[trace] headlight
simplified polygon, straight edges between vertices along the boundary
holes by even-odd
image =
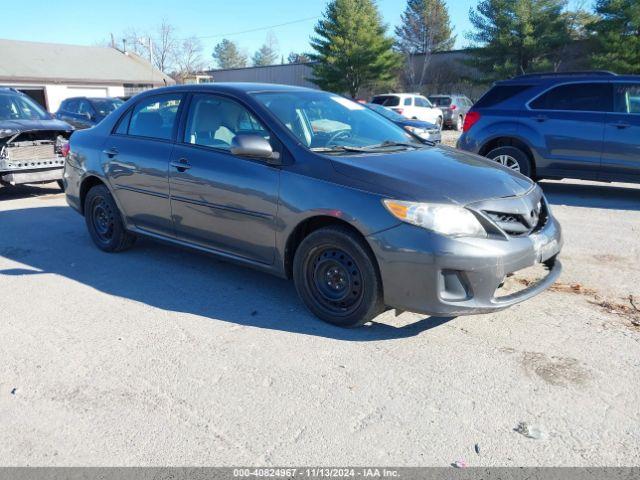
[[[410,126],[406,126],[405,129],[415,135],[420,136],[427,136],[429,135],[429,131],[424,129]]]
[[[444,235],[458,237],[486,237],[487,233],[473,213],[462,207],[451,205],[442,205],[384,199],[383,202],[388,211],[400,220]]]
[[[18,130],[12,129],[0,129],[0,138],[3,138],[12,136],[18,133]]]

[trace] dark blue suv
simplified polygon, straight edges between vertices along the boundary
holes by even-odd
[[[537,74],[525,75],[510,80],[498,82],[475,104],[466,117],[462,135],[458,142],[458,148],[485,156],[532,178],[574,178],[605,181],[640,182],[640,76],[623,76],[608,72],[578,72],[572,73]]]

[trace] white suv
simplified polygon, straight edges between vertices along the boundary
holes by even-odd
[[[435,124],[441,129],[443,121],[442,110],[433,106],[427,98],[419,94],[395,93],[379,95],[374,96],[371,102],[383,106],[400,114],[410,119],[415,119],[428,122]]]

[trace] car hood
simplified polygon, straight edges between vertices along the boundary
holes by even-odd
[[[65,122],[55,119],[48,119],[46,120],[0,120],[0,129],[12,129],[20,131],[54,130],[69,131],[74,130],[71,126]]]
[[[386,194],[390,192],[398,198],[418,201],[455,203],[463,205],[483,200],[523,195],[533,187],[534,183],[526,177],[479,156],[460,151],[447,147],[435,147],[395,153],[339,156],[331,157],[335,169],[341,174],[372,186],[377,190]]]
[[[426,130],[430,130],[439,129],[436,125],[432,123],[419,120],[405,119],[407,120],[402,120],[397,122],[398,125],[424,129]]]

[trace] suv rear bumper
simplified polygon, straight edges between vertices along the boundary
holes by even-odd
[[[406,224],[367,237],[378,260],[381,274],[386,305],[402,310],[437,316],[454,316],[495,312],[531,298],[540,293],[553,284],[561,273],[561,264],[557,258],[562,246],[561,227],[551,216],[545,226],[539,231],[526,237],[503,239],[485,238],[449,238]],[[516,293],[502,297],[496,297],[497,290],[507,276],[542,262],[549,270],[545,277]]]

